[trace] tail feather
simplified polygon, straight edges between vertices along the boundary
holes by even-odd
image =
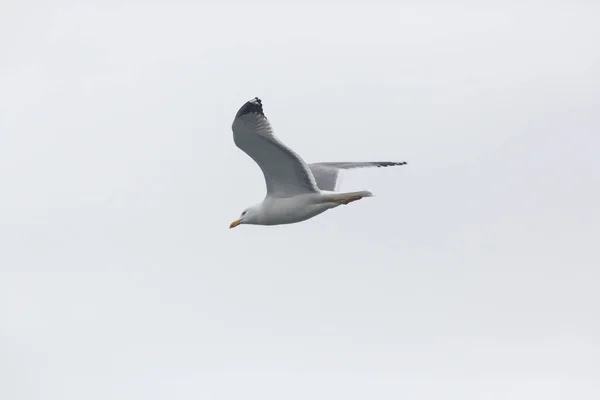
[[[335,194],[341,198],[354,197],[358,196],[363,197],[373,197],[374,195],[369,191],[364,190],[362,191],[349,192],[341,193],[337,193]]]
[[[367,191],[366,190],[364,191],[354,192],[357,194],[362,196],[363,197],[373,197],[375,196],[371,193],[373,192]]]

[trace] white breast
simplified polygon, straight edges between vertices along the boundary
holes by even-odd
[[[296,196],[289,198],[273,198],[267,197],[262,205],[262,209],[263,217],[261,222],[266,225],[271,225],[286,224],[304,221],[338,205],[333,203],[323,202],[320,194],[308,194]]]

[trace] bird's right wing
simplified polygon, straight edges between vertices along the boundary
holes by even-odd
[[[386,167],[403,165],[408,164],[405,162],[377,161],[373,162],[325,162],[308,164],[316,181],[317,185],[320,190],[333,191],[337,190],[339,174],[341,170],[370,167]]]

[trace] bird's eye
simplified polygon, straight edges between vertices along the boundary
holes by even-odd
[[[241,215],[244,216],[247,212],[248,211],[243,211]]]

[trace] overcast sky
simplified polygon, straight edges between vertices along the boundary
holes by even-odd
[[[402,5],[269,5],[96,2],[41,4],[5,0],[0,7],[0,396],[6,400],[353,399],[599,399],[600,395],[600,170],[597,159],[600,142],[600,5],[589,1],[447,6],[439,2],[406,2]],[[266,189],[260,169],[232,143],[231,122],[240,105],[254,96],[260,97],[278,137],[309,161],[407,160],[408,166],[347,172],[343,177],[341,190],[371,190],[375,196],[291,226],[227,228],[244,208],[261,200]]]

